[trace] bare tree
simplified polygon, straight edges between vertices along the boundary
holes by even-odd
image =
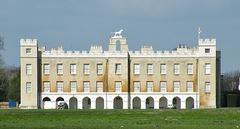
[[[239,80],[240,75],[240,71],[232,71],[234,72],[229,72],[224,74],[223,81],[223,87],[224,89],[222,90],[227,91],[236,91],[238,90]]]

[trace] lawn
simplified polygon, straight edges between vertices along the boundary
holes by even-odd
[[[12,109],[6,110],[0,109],[0,128],[7,129],[5,128],[16,129],[31,129],[35,128],[54,129],[75,129],[73,128],[82,129],[147,129],[211,129],[235,129],[240,128],[240,109],[236,108],[226,108],[222,109],[209,109],[187,110],[146,110],[22,110]]]

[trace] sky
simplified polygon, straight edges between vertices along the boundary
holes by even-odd
[[[222,53],[222,73],[228,72],[236,70],[240,70],[240,59],[239,55],[240,43],[240,0],[0,0],[0,34],[4,39],[4,50],[1,50],[1,54],[5,62],[5,66],[19,66],[19,40],[22,38],[35,38],[39,40],[41,46],[46,46],[48,50],[54,47],[63,46],[64,50],[89,50],[91,45],[102,45],[106,51],[109,40],[110,33],[118,30],[123,29],[123,35],[128,38],[129,50],[140,50],[142,45],[152,45],[154,50],[171,50],[180,44],[186,44],[192,46],[197,46],[198,34],[198,26],[202,29],[201,38],[216,38],[217,42],[217,47]]]

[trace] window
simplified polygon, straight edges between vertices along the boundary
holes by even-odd
[[[147,74],[153,74],[153,64],[147,64]]]
[[[63,65],[61,64],[57,64],[57,74],[63,74]]]
[[[103,74],[103,64],[97,64],[97,74]]]
[[[175,92],[180,92],[180,82],[179,81],[175,81],[174,83],[173,81],[174,91]]]
[[[98,81],[96,85],[97,85],[97,92],[103,92],[103,82],[102,81]]]
[[[89,81],[85,81],[84,83],[83,81],[84,92],[90,92],[90,82]]]
[[[153,82],[151,81],[152,82],[147,82],[147,92],[153,92]]]
[[[187,81],[187,92],[193,92],[193,82],[189,81],[188,83]]]
[[[206,93],[210,93],[211,90],[210,86],[210,82],[205,82],[205,91]]]
[[[134,74],[140,74],[140,64],[134,64]]]
[[[43,89],[44,87],[43,91],[46,93],[50,92],[50,82],[49,81],[45,81],[44,83],[43,81]]]
[[[193,74],[193,65],[191,64],[187,64],[187,74]]]
[[[137,81],[133,83],[134,87],[134,92],[140,92],[140,83],[141,82]]]
[[[26,64],[26,74],[28,75],[32,74],[32,65],[30,64]]]
[[[76,74],[76,70],[77,72],[76,68],[76,64],[70,64],[70,73],[72,74]]]
[[[166,74],[166,70],[167,72],[166,68],[166,64],[160,64],[160,73],[162,74]]]
[[[115,92],[121,92],[121,86],[122,88],[121,84],[122,86],[121,82],[117,81],[119,82],[115,82]]]
[[[62,93],[63,91],[63,82],[57,82],[57,91],[58,93]]]
[[[26,82],[26,93],[31,93],[32,91],[32,87],[31,82]]]
[[[71,92],[77,92],[77,82],[75,81],[71,81],[70,84]]]
[[[115,67],[115,74],[121,74],[121,64],[116,64]]]
[[[180,74],[180,65],[178,64],[174,64],[174,74]]]
[[[210,74],[211,72],[211,64],[210,63],[206,63],[205,66],[205,74]]]
[[[210,53],[210,48],[205,48],[205,53]]]
[[[167,86],[167,82],[165,81],[161,81],[160,84],[160,92],[167,92],[166,88]]]
[[[26,54],[31,54],[31,48],[26,48]]]
[[[83,67],[84,74],[90,74],[90,65],[88,64],[84,64]]]
[[[44,64],[43,71],[44,74],[50,74],[50,65],[48,64]]]

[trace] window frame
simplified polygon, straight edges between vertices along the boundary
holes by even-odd
[[[101,81],[97,81],[96,84],[96,92],[100,93],[103,92],[103,82]],[[99,88],[99,86],[100,86],[100,87]]]
[[[160,74],[162,75],[166,75],[167,73],[167,65],[165,64],[160,64]]]
[[[134,74],[136,75],[140,74],[140,64],[134,64]]]
[[[122,74],[122,64],[120,63],[116,63],[115,66],[115,74]]]
[[[26,82],[26,93],[28,94],[32,93],[32,83],[30,82]]]
[[[115,86],[114,84],[115,88],[115,92],[119,93],[122,92],[122,82],[120,81],[115,81]],[[120,85],[117,85],[118,84]]]
[[[83,81],[83,92],[89,93],[90,91],[90,81]]]
[[[83,74],[85,75],[89,75],[90,73],[90,64],[83,64]]]
[[[179,75],[180,73],[180,64],[176,63],[175,65],[174,63],[174,75]]]
[[[56,83],[57,89],[57,93],[63,93],[64,91],[64,85],[63,81],[58,81],[56,82],[57,84]],[[60,85],[61,84],[63,85]]]
[[[63,73],[63,64],[62,63],[58,63],[57,66],[57,73],[58,75],[62,75]],[[60,66],[61,66],[61,67],[60,68]]]
[[[160,81],[160,92],[167,92],[167,81]],[[161,85],[164,84],[166,85]],[[163,88],[163,86],[164,86],[164,87]],[[163,91],[163,89],[164,89],[164,90]]]
[[[32,64],[26,64],[26,75],[32,75]]]
[[[70,64],[70,74],[72,75],[76,75],[77,73],[77,65],[73,63],[74,64]]]
[[[43,84],[43,92],[46,93],[47,93],[51,92],[51,88],[50,81],[44,81]],[[47,84],[49,85],[46,85]],[[46,90],[47,89],[49,90]]]
[[[133,82],[134,92],[140,92],[141,91],[140,87],[141,89],[141,85],[140,81],[135,81]],[[137,84],[139,85],[136,85]]]
[[[154,67],[153,64],[147,64],[147,74],[151,74],[149,75],[153,74],[153,72],[154,68],[152,67]]]
[[[173,92],[181,92],[181,88],[180,90],[181,86],[180,81],[174,81],[173,84]],[[180,85],[177,85],[178,84]],[[179,87],[176,87],[177,86]]]
[[[102,75],[103,73],[103,64],[97,64],[97,73],[98,75]],[[99,67],[100,66],[102,67]]]
[[[148,81],[146,82],[147,88],[147,92],[154,92],[154,85],[153,81]],[[152,85],[149,85],[150,84]]]
[[[43,74],[45,75],[49,75],[50,73],[50,64],[43,64]],[[48,69],[46,69],[47,67],[45,66],[48,66]]]

